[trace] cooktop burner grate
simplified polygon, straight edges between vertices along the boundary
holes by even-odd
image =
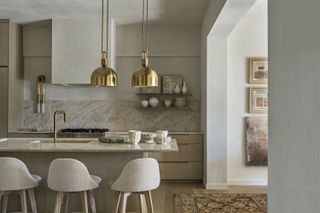
[[[102,133],[107,132],[110,130],[106,128],[67,128],[65,129],[61,129],[60,132],[67,133]]]

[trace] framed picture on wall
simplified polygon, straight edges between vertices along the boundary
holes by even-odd
[[[263,117],[259,116],[261,117],[247,117],[246,120],[246,165],[249,166],[267,166],[268,164],[268,121],[267,117]]]
[[[248,106],[249,106],[248,109],[249,113],[263,114],[267,114],[268,112],[268,88],[266,87],[250,87],[252,88],[248,88],[249,101]]]
[[[248,67],[249,75],[248,73],[249,79],[249,83],[252,84],[267,84],[268,82],[268,58],[266,57],[250,57],[252,58],[248,58]]]
[[[165,94],[173,94],[175,92],[175,88],[177,84],[179,85],[180,89],[182,88],[183,78],[181,75],[163,75],[162,78],[162,93]]]

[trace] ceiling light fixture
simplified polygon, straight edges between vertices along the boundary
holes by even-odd
[[[148,0],[141,0],[143,1],[142,12],[142,67],[133,73],[132,78],[132,86],[135,87],[157,87],[158,85],[158,76],[156,72],[149,66],[148,53]]]
[[[101,67],[96,68],[93,72],[91,76],[91,85],[97,87],[116,87],[117,85],[117,75],[115,71],[112,68],[108,67],[108,52],[109,42],[108,38],[109,30],[109,0],[107,0],[107,7],[106,22],[106,26],[104,22],[105,20],[105,16],[104,12],[105,6],[104,0],[102,0],[102,9],[101,30],[101,51],[102,55],[101,62]],[[106,32],[106,36],[104,37],[104,32]],[[104,41],[104,38],[105,38],[106,41]],[[103,28],[106,27],[106,29]]]

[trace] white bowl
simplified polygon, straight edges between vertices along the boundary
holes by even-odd
[[[151,107],[157,107],[159,103],[159,100],[155,97],[153,97],[149,99],[149,103]]]
[[[165,99],[164,104],[167,108],[171,107],[172,103],[171,100],[166,100]]]
[[[147,108],[149,104],[148,100],[143,100],[141,101],[141,105],[143,108]]]

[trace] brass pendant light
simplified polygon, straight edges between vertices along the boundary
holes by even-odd
[[[109,20],[109,0],[107,0],[107,15],[106,13],[107,18],[106,29],[104,30],[105,25],[104,22],[105,19],[104,14],[104,0],[102,0],[102,10],[101,31],[101,51],[102,55],[101,62],[101,67],[96,68],[93,72],[91,76],[91,85],[97,87],[116,87],[117,85],[117,75],[115,71],[112,68],[108,67],[108,57],[107,50],[108,52],[108,48]],[[104,31],[106,31],[106,44],[104,45]],[[103,46],[106,46],[105,50]]]
[[[142,66],[140,69],[136,70],[132,76],[132,87],[157,87],[158,85],[158,76],[156,72],[149,66],[148,53],[148,0],[141,0],[143,1],[142,14]]]

